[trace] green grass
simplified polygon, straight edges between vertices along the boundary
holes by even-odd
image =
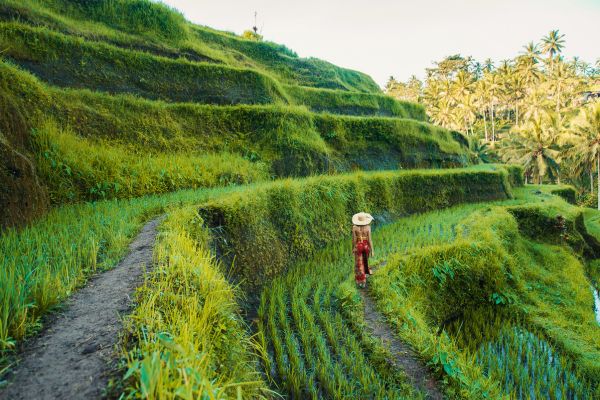
[[[259,371],[260,346],[251,340],[240,314],[241,293],[227,281],[219,264],[210,253],[207,233],[203,231],[197,217],[196,206],[171,210],[162,224],[154,251],[155,267],[147,276],[146,282],[137,292],[135,310],[126,318],[125,327],[127,334],[123,335],[122,352],[126,367],[121,395],[130,398],[162,399],[171,398],[209,398],[213,399],[240,398],[270,398],[271,394]]]
[[[279,44],[247,40],[235,35],[182,21],[181,14],[144,0],[128,1],[105,0],[92,4],[47,0],[29,0],[21,1],[7,0],[0,10],[0,18],[9,21],[15,20],[38,26],[44,26],[56,31],[84,37],[89,40],[108,42],[124,48],[135,48],[174,58],[182,57],[195,61],[215,62],[235,67],[248,67],[273,76],[278,80],[288,84],[374,93],[381,93],[380,89],[371,78],[362,73],[338,67],[325,61],[312,58],[299,58],[294,52]]]
[[[211,197],[228,193],[238,188],[186,191],[160,196],[152,196],[130,200],[106,201],[61,207],[50,212],[35,224],[17,231],[13,229],[4,230],[0,238],[0,280],[2,284],[0,294],[0,343],[3,350],[13,348],[16,343],[40,328],[40,317],[59,304],[80,286],[84,285],[89,276],[99,271],[113,267],[125,252],[128,244],[145,220],[159,213],[168,205],[199,203]]]
[[[376,233],[375,246],[396,254],[375,278],[373,289],[379,304],[401,336],[444,371],[451,386],[457,395],[464,392],[470,398],[503,393],[520,398],[519,393],[532,387],[537,396],[552,392],[580,391],[580,398],[591,398],[598,389],[594,380],[600,366],[600,350],[592,306],[593,302],[584,266],[573,256],[572,249],[565,243],[561,246],[530,241],[520,234],[515,218],[498,207],[486,205],[472,205],[437,213],[427,214],[386,227]],[[501,328],[515,323],[543,336],[530,342],[543,347],[544,340],[549,342],[556,361],[543,366],[548,381],[528,373],[526,367],[509,357],[504,358],[490,350],[519,338],[508,330],[498,337]],[[565,216],[577,211],[556,197],[545,194],[553,188],[542,188],[542,195],[534,194],[536,187],[516,190],[517,198],[501,205],[520,208],[532,202],[558,210]],[[547,353],[535,353],[528,368],[541,368]],[[477,358],[498,363],[500,370],[481,361],[478,366],[473,363]],[[436,334],[440,326],[445,326],[450,336]],[[435,355],[435,348],[446,355],[444,361]],[[518,381],[517,392],[507,383]],[[514,345],[505,351],[518,351],[518,345]],[[500,315],[501,320],[494,325],[494,315]]]
[[[306,258],[347,231],[348,218],[359,209],[391,219],[414,213],[443,208],[462,203],[500,199],[505,199],[511,195],[508,173],[503,169],[455,169],[451,170],[428,170],[373,172],[324,177],[316,177],[301,181],[289,180],[274,183],[258,190],[250,197],[243,194],[220,198],[203,205],[200,212],[210,228],[219,228],[219,236],[216,241],[217,252],[229,262],[235,260],[237,277],[247,286],[257,287],[282,273],[296,261]],[[252,251],[255,249],[268,249],[268,251]]]
[[[124,197],[201,186],[251,181],[268,176],[300,176],[326,172],[348,171],[355,168],[372,169],[378,168],[460,166],[468,163],[468,152],[456,142],[450,132],[425,123],[407,119],[346,117],[314,114],[301,108],[277,106],[215,106],[184,103],[173,104],[136,98],[129,95],[112,96],[85,90],[59,89],[45,85],[28,73],[4,62],[0,62],[2,103],[7,105],[10,118],[3,119],[0,129],[21,153],[37,155],[37,162],[55,203],[102,197]]]
[[[355,303],[359,294],[353,285],[345,267],[351,264],[350,250],[347,245],[339,245],[327,252],[321,252],[309,261],[296,265],[290,273],[268,285],[262,293],[259,311],[258,338],[268,352],[262,357],[266,375],[279,391],[295,398],[399,398],[411,399],[422,398],[422,394],[414,391],[401,371],[395,369],[389,362],[391,356],[383,346],[366,334],[360,313],[349,314],[344,306],[349,301]],[[327,270],[321,267],[327,265]]]
[[[140,197],[145,195],[168,193],[184,188],[191,189],[249,183],[269,179],[269,173],[264,163],[254,163],[238,155],[227,153],[199,154],[164,153],[144,154],[126,147],[112,145],[102,141],[94,141],[76,136],[72,132],[60,130],[54,123],[46,123],[39,129],[33,131],[37,157],[37,172],[48,186],[51,201],[56,204],[85,200]]]

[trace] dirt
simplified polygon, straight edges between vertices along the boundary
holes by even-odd
[[[63,310],[50,324],[42,334],[26,343],[24,352],[19,363],[8,378],[9,386],[0,392],[0,399],[92,399],[102,397],[110,376],[115,371],[116,347],[121,326],[121,316],[129,312],[132,305],[131,297],[136,287],[142,282],[144,265],[150,266],[152,261],[152,252],[160,219],[157,218],[146,224],[135,240],[131,243],[128,255],[113,269],[98,275],[89,281],[88,285],[76,293],[67,301]]]
[[[375,304],[369,295],[367,290],[360,291],[364,307],[364,315],[365,321],[372,336],[382,341],[384,345],[392,354],[392,364],[406,373],[412,385],[426,395],[428,399],[440,400],[444,399],[439,384],[415,352],[405,343],[400,340],[394,333],[385,320],[384,316],[376,310]]]

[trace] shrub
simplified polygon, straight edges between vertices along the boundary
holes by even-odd
[[[571,204],[576,204],[577,195],[576,191],[573,187],[567,186],[557,189],[551,191],[551,193],[557,195],[561,197],[566,201]]]

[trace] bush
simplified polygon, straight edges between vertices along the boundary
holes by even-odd
[[[559,189],[552,190],[551,193],[557,195],[561,197],[566,201],[571,204],[576,204],[576,200],[577,196],[576,190],[572,187],[568,186],[566,186]]]
[[[308,258],[314,252],[349,231],[351,215],[359,211],[367,211],[379,218],[389,218],[446,207],[460,203],[499,199],[510,197],[510,185],[505,171],[446,170],[442,171],[422,171],[365,173],[274,183],[249,195],[245,193],[213,201],[203,206],[200,212],[209,227],[219,234],[214,238],[217,251],[227,263],[235,262],[234,267],[238,278],[246,285],[255,288],[282,272],[297,260]]]

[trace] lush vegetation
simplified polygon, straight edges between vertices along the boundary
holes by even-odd
[[[186,207],[170,211],[164,222],[154,251],[156,263],[145,284],[137,291],[137,306],[126,322],[127,335],[123,335],[123,356],[127,363],[123,393],[130,398],[160,399],[175,398],[209,398],[213,399],[240,398],[266,398],[270,392],[259,371],[258,355],[260,347],[251,340],[239,312],[239,302],[242,294],[226,280],[218,263],[210,254],[207,233],[203,228],[195,207]]]
[[[369,76],[312,58],[302,59],[283,45],[267,42],[255,31],[241,36],[191,24],[176,10],[149,0],[4,0],[0,6],[0,225],[23,224],[0,233],[0,372],[28,337],[40,331],[43,318],[96,273],[114,267],[145,220],[163,215],[154,253],[156,266],[146,273],[120,337],[121,375],[113,378],[112,394],[125,398],[175,399],[180,398],[424,398],[397,364],[387,344],[374,339],[365,321],[361,296],[371,296],[397,336],[412,347],[431,370],[447,397],[469,399],[596,398],[600,392],[600,344],[593,306],[600,280],[600,215],[576,206],[583,185],[594,191],[594,169],[600,168],[598,129],[600,110],[597,103],[583,105],[576,97],[597,80],[598,70],[560,57],[563,40],[557,31],[543,39],[544,58],[532,44],[525,53],[497,68],[455,55],[429,69],[426,82],[390,83],[385,96]],[[353,281],[349,232],[350,216],[360,210],[374,214],[375,273],[367,291],[359,292]],[[526,182],[560,182],[573,184],[519,188]],[[491,164],[500,160],[520,165]]]
[[[418,101],[425,105],[432,121],[447,128],[463,131],[475,141],[482,141],[487,145],[480,150],[483,155],[524,166],[528,180],[538,182],[560,182],[561,178],[570,180],[582,191],[594,192],[594,174],[598,175],[598,142],[600,118],[600,106],[586,95],[599,90],[600,64],[591,65],[577,58],[566,60],[561,54],[565,44],[565,36],[556,30],[541,39],[541,43],[528,43],[517,57],[503,61],[497,67],[489,58],[482,63],[471,58],[456,55],[445,58],[427,70],[425,81],[421,82],[415,76],[405,83],[390,79],[387,85],[387,93],[403,100]]]
[[[200,212],[207,225],[218,233],[216,239],[216,251],[228,264],[235,260],[235,272],[244,285],[255,288],[278,276],[297,260],[302,260],[347,231],[348,217],[355,209],[364,209],[373,213],[383,213],[389,218],[446,207],[462,203],[509,198],[512,194],[507,171],[503,168],[489,169],[428,170],[361,173],[330,177],[318,177],[298,181],[288,180],[267,185],[255,191],[252,196],[242,193],[215,199],[203,205]]]
[[[591,306],[593,302],[585,274],[585,267],[574,257],[566,239],[553,238],[559,245],[543,241],[533,241],[520,233],[520,222],[502,208],[479,205],[451,211],[417,217],[414,228],[410,220],[399,225],[386,241],[398,240],[402,242],[387,264],[375,277],[373,291],[381,307],[402,337],[414,346],[443,371],[456,396],[475,398],[493,397],[502,393],[518,398],[529,398],[530,393],[543,398],[560,398],[557,393],[577,393],[577,398],[592,398],[598,389],[597,374],[600,366],[596,323]],[[539,207],[540,202],[549,203],[550,208],[544,211],[556,217],[558,211],[571,221],[579,211],[548,194],[533,194],[531,189],[520,189],[516,200],[506,203],[508,211],[515,207]],[[572,224],[570,232],[574,237],[578,234]],[[515,359],[506,354],[518,354],[522,357]],[[555,361],[547,363],[550,353]],[[437,348],[444,356],[431,351]],[[518,353],[524,345],[527,351]]]

